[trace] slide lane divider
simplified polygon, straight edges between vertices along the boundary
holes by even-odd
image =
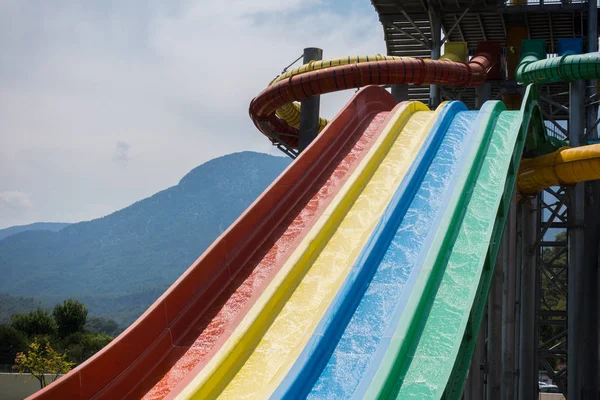
[[[229,339],[201,373],[185,388],[177,398],[183,399],[194,398],[213,398],[220,394],[240,370],[259,344],[295,289],[301,279],[338,228],[350,208],[359,196],[398,137],[399,130],[415,112],[428,110],[422,103],[402,103],[393,111],[394,115],[367,155],[325,212],[319,223],[314,225],[309,234],[305,237],[292,256],[264,292]]]
[[[288,374],[270,398],[275,399],[283,398],[288,399],[306,397],[324,369],[366,290],[371,279],[419,187],[443,139],[448,126],[457,113],[466,109],[463,103],[451,102],[443,110],[438,117],[418,154],[379,221],[375,229],[329,308]],[[357,377],[348,377],[349,380]]]

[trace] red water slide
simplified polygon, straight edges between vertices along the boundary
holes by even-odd
[[[274,131],[283,142],[293,148],[298,148],[298,130],[276,116],[275,111],[283,105],[313,96],[347,89],[364,87],[368,85],[412,84],[436,84],[456,87],[471,86],[480,86],[489,76],[490,71],[495,67],[494,74],[499,76],[500,71],[498,61],[501,48],[497,42],[480,42],[475,56],[467,63],[439,60],[412,58],[404,58],[397,60],[384,60],[336,66],[290,76],[264,89],[251,103],[249,112],[251,118],[259,130],[269,138]]]
[[[356,94],[319,136],[280,176],[150,308],[122,334],[97,354],[29,399],[106,399],[163,398],[180,390],[187,382],[187,378],[203,366],[218,349],[316,221],[367,152],[386,124],[387,116],[396,103],[386,91],[378,87],[367,87]]]

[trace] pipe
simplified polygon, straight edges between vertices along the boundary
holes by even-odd
[[[271,85],[285,79],[289,79],[290,77],[334,66],[356,64],[375,61],[389,61],[405,59],[411,59],[406,57],[390,56],[384,56],[377,54],[378,55],[358,56],[352,56],[327,60],[323,60],[307,63],[290,71],[283,73],[273,80],[269,85]],[[276,110],[276,115],[281,119],[294,128],[299,128],[300,114],[300,105],[296,102],[292,102],[284,105]],[[452,53],[446,53],[438,59],[446,61],[460,62],[460,57]],[[319,133],[323,130],[329,121],[326,118],[319,117]]]
[[[516,72],[516,79],[518,83],[523,85],[532,83],[541,84],[546,84],[563,81],[586,80],[591,80],[600,78],[600,54],[593,53],[574,55],[568,54],[558,57],[540,60],[535,54],[526,54],[519,63]]]
[[[283,106],[309,97],[346,89],[358,88],[370,85],[411,84],[441,84],[460,87],[481,85],[485,80],[486,74],[492,66],[493,54],[481,53],[471,59],[468,64],[453,62],[445,60],[432,60],[413,58],[403,58],[392,60],[375,61],[326,67],[321,70],[314,68],[301,73],[276,80],[251,101],[249,112],[250,117],[261,132],[267,136],[274,131],[292,148],[298,148],[298,130],[276,115],[276,110]],[[322,61],[321,66],[325,63],[330,61]]]
[[[522,160],[520,166],[517,185],[520,192],[526,194],[533,194],[538,192],[547,187],[559,185],[572,185],[580,182],[600,179],[600,144],[584,146],[573,148],[563,147],[555,152],[535,158]]]
[[[293,76],[334,66],[353,64],[375,61],[389,61],[402,59],[402,57],[392,56],[384,56],[377,54],[378,55],[356,56],[351,56],[326,60],[320,60],[306,63],[282,74],[275,78],[269,85],[269,86],[282,80],[287,79]],[[294,102],[284,105],[276,111],[278,117],[294,128],[299,128],[300,120],[300,105]],[[319,133],[327,125],[328,121],[326,118],[319,117]]]

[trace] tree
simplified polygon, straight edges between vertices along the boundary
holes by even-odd
[[[17,353],[27,350],[27,339],[22,331],[20,331],[9,325],[3,324],[0,327],[0,364],[7,365],[12,365],[15,359]]]
[[[62,342],[62,347],[66,350],[69,359],[77,363],[82,363],[111,342],[112,337],[105,334],[100,334],[85,332],[77,332],[66,337]]]
[[[66,354],[58,354],[47,341],[44,347],[37,342],[30,343],[29,350],[26,354],[21,352],[16,355],[14,368],[20,373],[28,373],[32,375],[30,379],[34,377],[39,381],[41,389],[46,386],[46,375],[51,375],[51,381],[56,380],[60,374],[68,372],[75,364],[67,360]]]
[[[48,312],[48,311],[38,308],[30,313],[22,314],[16,314],[11,319],[10,325],[14,328],[24,333],[29,337],[40,335],[52,335],[56,330],[56,326],[55,322]]]
[[[93,333],[102,333],[106,334],[110,336],[117,336],[122,330],[116,322],[112,320],[100,317],[92,317],[94,316],[88,318],[85,326],[85,330]]]
[[[61,304],[56,305],[53,311],[53,315],[58,327],[58,332],[60,337],[63,338],[71,334],[78,332],[82,332],[87,319],[88,309],[80,302],[72,299],[68,299]]]

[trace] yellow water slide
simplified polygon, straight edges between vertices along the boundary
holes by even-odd
[[[517,184],[519,191],[524,194],[534,194],[547,187],[559,185],[571,185],[580,182],[600,179],[600,144],[594,144],[575,148],[564,147],[552,153],[542,156],[534,158],[522,160],[520,165]]]

